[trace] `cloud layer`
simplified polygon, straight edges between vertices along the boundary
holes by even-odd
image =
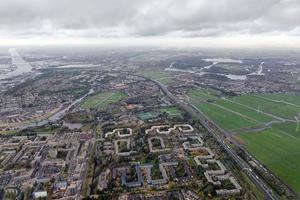
[[[63,0],[2,0],[0,8],[0,38],[13,37],[53,36],[62,37],[132,37],[155,36],[170,37],[207,37],[241,35],[273,35],[300,36],[300,0],[178,0]]]

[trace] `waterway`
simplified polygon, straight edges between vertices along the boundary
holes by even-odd
[[[21,75],[25,73],[27,73],[31,72],[32,68],[32,66],[22,58],[22,56],[18,53],[16,49],[12,48],[8,50],[11,56],[11,64],[16,67],[16,69],[12,71],[10,71],[6,73],[1,73],[0,76],[0,80],[10,78]]]
[[[229,62],[236,63],[241,63],[243,62],[239,60],[227,59],[223,59],[219,58],[217,59],[204,59],[202,60],[208,61],[212,61],[214,62],[210,65],[204,67],[199,70],[189,70],[174,68],[174,62],[172,62],[168,68],[165,68],[165,71],[170,71],[181,72],[197,74],[197,75],[201,76],[205,74],[214,74],[227,77],[228,78],[232,80],[245,80],[247,79],[247,75],[265,75],[261,72],[263,71],[263,66],[264,62],[261,62],[257,71],[246,75],[225,74],[208,72],[204,72],[203,69],[208,69],[217,64],[220,62],[224,62],[229,63]]]

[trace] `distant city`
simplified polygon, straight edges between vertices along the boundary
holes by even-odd
[[[0,182],[2,199],[202,199],[231,199],[278,199],[282,196],[293,199],[298,198],[299,186],[299,171],[294,167],[299,161],[294,154],[298,151],[300,110],[300,78],[299,57],[289,54],[284,57],[274,55],[265,57],[256,52],[234,52],[225,55],[217,51],[208,53],[203,50],[191,50],[153,49],[141,48],[136,50],[91,48],[88,52],[85,48],[59,50],[36,48],[12,48],[1,51],[1,86],[0,103],[1,154],[0,159],[1,167]],[[279,161],[273,162],[274,157]]]
[[[108,0],[1,0],[0,13],[0,200],[300,200],[300,0]]]

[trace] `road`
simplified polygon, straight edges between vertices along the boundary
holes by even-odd
[[[215,133],[215,129],[214,131],[208,124],[208,122],[215,124],[207,118],[200,110],[188,104],[179,101],[167,88],[167,87],[158,81],[149,79],[147,77],[147,79],[152,81],[157,84],[164,93],[175,103],[181,108],[187,112],[192,116],[199,120],[202,124],[207,130],[216,140],[219,144],[227,153],[238,165],[242,170],[244,170],[247,175],[250,179],[261,191],[264,195],[265,199],[272,200],[276,200],[280,199],[277,196],[269,187],[251,168],[248,163],[243,160],[232,148],[226,144],[222,137]]]
[[[77,99],[68,106],[67,107],[60,110],[52,115],[46,119],[44,119],[39,121],[31,122],[33,123],[17,126],[13,127],[16,129],[22,129],[31,128],[35,127],[42,126],[49,123],[50,122],[54,122],[58,121],[63,118],[68,111],[75,105],[79,103],[83,100],[88,96],[94,93],[94,90],[92,89],[90,89],[88,93],[84,94],[83,96],[78,99]]]

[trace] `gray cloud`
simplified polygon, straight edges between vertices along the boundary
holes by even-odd
[[[239,34],[271,34],[300,35],[300,0],[202,0],[88,0],[2,0],[0,8],[0,37],[9,36],[33,36],[37,35],[60,36],[98,37],[109,36],[182,36],[186,37],[207,36],[225,36]]]

